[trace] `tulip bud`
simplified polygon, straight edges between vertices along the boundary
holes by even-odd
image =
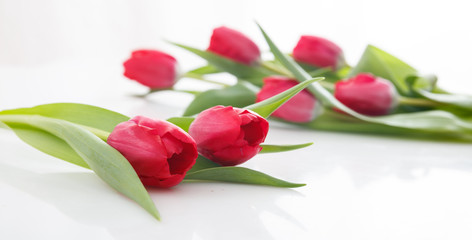
[[[186,132],[174,125],[168,122],[159,120],[155,120],[140,116],[137,116],[131,120],[118,124],[107,139],[107,143],[120,152],[130,163],[138,175],[144,185],[166,188],[174,186],[181,182],[185,176],[186,172],[191,169],[195,162],[198,155],[195,142]]]
[[[195,140],[197,144],[198,152],[203,156],[223,166],[231,166],[243,163],[251,158],[261,151],[262,147],[259,145],[264,141],[268,131],[269,126],[268,121],[257,114],[249,110],[222,106],[216,106],[203,111],[198,115],[190,126],[189,133]]]
[[[260,51],[257,45],[250,39],[248,37],[237,31],[223,26],[224,27],[215,28],[211,37],[210,44],[207,50],[214,53],[233,60],[247,65],[252,65],[256,63],[260,60]]]
[[[337,99],[348,107],[359,113],[367,115],[376,116],[389,114],[397,105],[398,101],[398,95],[394,86],[390,81],[372,75],[367,73],[362,73],[350,79],[343,81],[338,81],[335,85],[335,90],[334,95]]]
[[[136,81],[143,85],[153,89],[163,89],[172,87],[175,83],[177,79],[177,60],[173,57],[163,52],[152,50],[139,50],[132,52],[132,56],[123,64],[125,69],[124,75],[128,78]]]
[[[293,50],[293,57],[296,61],[323,68],[325,67],[329,67],[334,70],[338,69],[345,64],[343,53],[341,48],[334,43],[326,39],[320,37],[312,36],[305,36],[307,35],[301,37],[296,46]]]
[[[317,109],[317,101],[315,97],[305,89],[297,94],[272,113],[272,116],[292,122],[299,122],[297,123],[309,122],[315,118],[315,109]],[[298,84],[296,80],[285,77],[279,76],[271,76],[263,79],[264,84],[262,88],[257,95],[256,101],[259,102],[271,97],[284,91]]]

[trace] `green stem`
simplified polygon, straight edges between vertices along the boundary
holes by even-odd
[[[427,99],[413,98],[406,97],[402,96],[400,96],[399,99],[399,104],[402,105],[418,106],[423,107],[436,107],[441,105],[440,103],[434,102]]]
[[[184,74],[180,77],[184,77],[196,79],[201,81],[210,83],[220,85],[225,87],[229,87],[230,85],[220,82],[211,80],[204,78],[201,74],[191,73],[193,72],[188,72]]]
[[[308,72],[309,75],[312,76],[316,77],[327,73],[331,72],[331,69],[329,68],[322,68],[318,69]]]
[[[268,70],[274,72],[283,76],[288,76],[286,77],[294,78],[293,74],[283,68],[277,67],[277,65],[271,62],[262,62],[261,65]]]
[[[275,67],[277,66],[273,63],[269,62],[262,62],[262,66],[271,71],[278,73],[278,74],[292,78],[294,78],[293,74],[287,71],[285,71],[281,68]],[[316,77],[330,71],[332,71],[328,68],[322,68],[314,71],[310,72],[310,75]],[[320,84],[325,88],[331,92],[333,92],[335,88],[334,89],[334,84],[329,82],[323,81],[319,81]]]
[[[318,83],[326,89],[331,92],[334,92],[335,88],[335,85],[332,83],[325,81],[319,81]]]

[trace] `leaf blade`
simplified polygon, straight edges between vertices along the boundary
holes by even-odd
[[[220,105],[238,107],[243,107],[251,104],[256,101],[256,94],[257,90],[252,86],[243,82],[238,82],[237,84],[232,86],[221,89],[212,89],[204,92],[196,96],[192,102],[188,105],[184,112],[183,116],[191,116],[197,114],[202,111],[214,106]]]
[[[239,183],[279,187],[293,188],[305,186],[306,184],[293,183],[278,179],[257,171],[242,167],[217,167],[213,168],[209,168],[203,169],[189,174],[184,178],[187,180],[219,181],[224,182]]]
[[[295,150],[307,147],[312,145],[314,143],[312,142],[308,143],[299,144],[289,145],[273,145],[261,144],[262,148],[263,149],[259,152],[262,153],[272,153],[290,151]]]
[[[52,118],[65,120],[74,123],[98,129],[107,132],[111,132],[117,124],[129,120],[129,117],[126,116],[113,111],[98,107],[84,104],[72,103],[54,103],[52,104],[46,104],[28,108],[21,108],[1,111],[0,115],[11,114],[20,114],[39,115]]]
[[[225,71],[237,77],[237,78],[246,80],[256,85],[261,86],[263,77],[276,74],[276,73],[269,71],[259,66],[251,66],[242,64],[221,56],[212,53],[207,51],[203,51],[192,47],[181,44],[170,42],[174,45],[184,49],[193,53],[208,61],[209,64],[222,71]]]
[[[7,123],[17,123],[29,125],[38,128],[58,137],[65,141],[91,168],[98,176],[113,188],[136,202],[155,218],[159,220],[159,214],[153,202],[130,163],[115,149],[110,146],[92,133],[73,123],[63,120],[45,117],[38,115],[2,115],[0,121]]]

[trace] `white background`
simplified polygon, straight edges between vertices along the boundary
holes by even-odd
[[[307,183],[306,188],[288,189],[216,183],[200,183],[184,184],[169,190],[149,190],[163,218],[162,222],[155,221],[137,205],[112,190],[92,173],[38,152],[20,141],[11,132],[0,131],[0,239],[283,239],[472,239],[472,195],[469,190],[472,179],[472,149],[469,144],[450,143],[311,131],[274,124],[267,139],[268,143],[298,143],[315,141],[312,147],[294,152],[258,156],[244,165],[287,180]],[[333,0],[329,1],[211,1],[28,1],[0,0],[0,109],[25,107],[54,102],[78,102],[102,106],[131,116],[139,114],[162,118],[179,115],[191,99],[188,95],[168,92],[152,95],[147,100],[130,97],[131,93],[144,93],[146,89],[122,77],[122,63],[134,49],[151,48],[167,51],[177,57],[183,71],[204,63],[190,54],[167,44],[164,39],[206,49],[213,28],[223,25],[240,30],[252,38],[265,51],[269,50],[253,21],[258,21],[284,52],[290,52],[301,34],[313,34],[331,39],[343,48],[348,62],[354,65],[367,44],[372,44],[408,62],[423,73],[438,74],[440,86],[452,91],[472,94],[472,79],[469,74],[472,54],[471,8],[466,1],[368,1]],[[195,82],[183,80],[178,87],[195,86]]]

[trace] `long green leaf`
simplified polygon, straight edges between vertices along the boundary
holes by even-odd
[[[211,65],[205,65],[205,66],[194,69],[189,71],[189,73],[197,74],[201,75],[210,74],[219,73],[222,71]]]
[[[70,147],[65,141],[58,137],[48,132],[35,127],[23,124],[13,123],[9,123],[7,126],[23,141],[33,147],[44,153],[82,167],[90,169],[87,163],[77,154],[75,150]]]
[[[51,118],[60,119],[92,128],[107,132],[111,132],[117,124],[129,120],[129,117],[109,110],[94,106],[84,104],[70,103],[55,103],[42,105],[29,108],[21,108],[1,111],[0,115],[9,114],[33,114]]]
[[[54,103],[50,104],[41,105],[29,108],[21,108],[1,111],[0,115],[17,114],[37,115],[64,120],[78,124],[91,131],[96,135],[101,137],[105,141],[109,133],[120,122],[126,121],[130,118],[123,115],[109,110],[89,105],[72,103]],[[15,123],[9,123],[9,128],[14,131],[16,135],[26,143],[39,150],[45,153],[58,158],[85,168],[90,168],[86,162],[63,140],[43,130],[28,125]]]
[[[135,201],[139,204],[153,216],[159,220],[159,214],[153,202],[133,168],[125,158],[116,150],[87,130],[73,123],[67,121],[35,115],[0,115],[0,121],[9,124],[25,124],[42,130],[61,139],[69,145],[91,168],[95,173],[112,187]]]
[[[215,181],[250,184],[292,188],[298,187],[305,186],[305,184],[293,183],[282,180],[275,178],[263,173],[253,170],[242,167],[217,167],[213,168],[207,168],[190,173],[184,178],[187,180],[194,180]]]
[[[393,136],[410,137],[438,141],[451,141],[472,142],[472,135],[459,132],[453,132],[445,131],[441,132],[437,131],[413,131],[410,129],[363,121],[348,115],[332,111],[327,110],[315,120],[309,123],[303,124],[303,126],[314,129],[319,130],[347,132],[357,133],[380,134],[388,134]],[[443,125],[447,126],[448,117],[444,122],[438,119],[437,124]],[[419,114],[425,114],[429,116],[430,112],[423,113],[416,113]],[[424,119],[425,116],[418,116]]]
[[[295,150],[307,147],[312,145],[313,143],[311,142],[309,143],[300,144],[290,145],[273,145],[261,144],[262,148],[263,147],[260,153],[269,153],[282,152]]]
[[[184,112],[183,116],[191,116],[211,107],[219,105],[238,107],[243,107],[251,104],[256,101],[256,94],[258,90],[252,85],[246,82],[241,81],[235,85],[221,89],[212,89],[204,92],[196,96],[194,100],[190,103]]]
[[[217,55],[207,51],[203,51],[195,48],[175,43],[171,43],[177,46],[189,51],[199,56],[208,61],[209,64],[212,65],[218,69],[229,73],[235,76],[239,79],[243,79],[248,81],[256,85],[262,86],[262,77],[277,74],[259,66],[252,66],[246,65],[236,62],[224,57]]]
[[[368,72],[380,77],[390,80],[395,86],[399,92],[403,95],[407,95],[408,91],[408,87],[405,79],[409,76],[418,74],[415,69],[399,59],[376,47],[368,44],[362,56],[357,65],[353,68],[349,74],[349,76],[353,76],[359,73]]]
[[[424,97],[431,100],[436,102],[450,105],[467,110],[471,111],[472,109],[472,96],[467,95],[451,94],[447,94],[433,93],[420,89],[416,91]]]

